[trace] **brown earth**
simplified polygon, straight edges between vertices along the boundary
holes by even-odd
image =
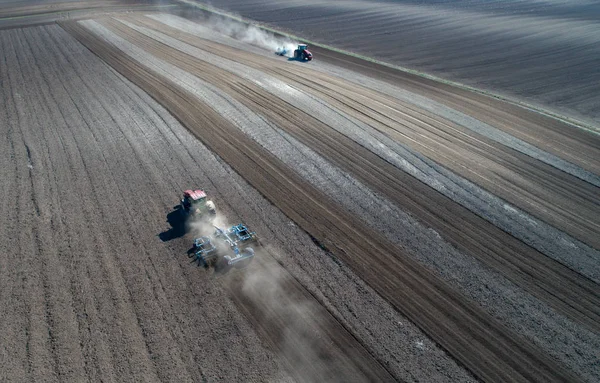
[[[282,211],[327,247],[380,293],[478,376],[487,380],[503,377],[512,380],[561,380],[575,378],[568,377],[550,361],[544,361],[543,353],[536,352],[484,313],[460,297],[431,274],[407,257],[401,256],[403,250],[396,248],[339,208],[323,194],[309,186],[271,155],[252,142],[247,141],[239,130],[220,118],[211,108],[201,104],[179,87],[123,55],[76,24],[62,24],[90,49],[164,105],[205,143]],[[353,148],[348,148],[348,154],[353,154]],[[171,56],[177,62],[181,57]],[[444,322],[438,318],[448,318]],[[541,366],[535,371],[533,366]]]
[[[290,291],[276,302],[253,295],[257,287],[235,275],[214,279],[210,273],[199,273],[185,255],[187,240],[172,251],[156,235],[164,228],[165,206],[172,206],[176,190],[169,190],[164,180],[171,178],[169,166],[143,147],[152,147],[152,139],[141,121],[130,121],[125,108],[153,107],[140,102],[125,83],[110,82],[125,95],[117,95],[101,81],[110,75],[107,68],[96,61],[96,69],[104,70],[99,77],[85,75],[85,68],[94,63],[72,53],[83,48],[68,44],[55,49],[54,29],[6,31],[2,36],[6,62],[18,72],[4,65],[3,84],[7,126],[6,159],[13,162],[6,175],[7,200],[19,204],[6,213],[6,237],[2,238],[3,285],[2,342],[3,379],[27,381],[102,380],[124,381],[285,380],[291,375],[297,380],[389,381],[393,380],[364,347],[267,254],[254,265],[252,274],[272,278],[276,291]],[[211,184],[211,179],[193,180],[185,171],[206,166],[198,155],[188,152],[176,168],[185,184]],[[290,309],[270,319],[267,308],[284,301]],[[167,216],[174,227],[161,238],[178,235],[178,210]],[[242,316],[244,308],[267,315],[249,321]],[[243,296],[236,310],[227,295],[229,285],[235,298]],[[262,340],[257,339],[257,331],[250,326],[256,321],[264,327]],[[184,144],[176,140],[165,152],[177,152]],[[170,140],[174,132],[165,131],[161,140]],[[118,174],[127,175],[127,183],[118,183]],[[296,344],[305,347],[297,360]],[[232,176],[220,176],[230,187]],[[143,197],[147,190],[152,190],[152,198]],[[226,213],[227,202],[218,205]],[[146,118],[136,113],[134,119]]]
[[[148,52],[218,86],[252,109],[256,110],[326,158],[415,215],[460,249],[499,270],[510,279],[542,299],[546,300],[561,312],[598,330],[600,303],[596,284],[536,251],[423,184],[314,118],[306,111],[301,111],[273,97],[250,81],[245,81],[158,42],[153,41],[115,21],[106,20],[106,24],[111,26]],[[597,247],[594,218],[600,215],[597,188],[536,161],[509,151],[511,155],[497,158],[492,163],[511,163],[518,173],[543,175],[549,171],[546,184],[532,186],[524,192],[510,196],[509,201],[526,206],[549,198],[526,197],[538,190],[557,194],[555,200],[563,202],[577,200],[587,190],[586,197],[574,204],[582,214],[590,214],[588,218],[575,217],[570,221],[574,224],[591,224],[586,239]],[[468,137],[445,121],[427,120],[429,132],[416,132],[424,143],[431,136],[435,139],[441,136],[444,143],[424,152],[446,164],[444,159],[466,157],[467,150],[452,149],[452,141],[469,144],[468,140],[477,140],[479,145],[469,145],[476,150],[485,142],[486,154],[507,149],[479,137]],[[328,94],[344,99],[344,95],[359,95],[362,102],[349,105],[350,112],[362,109],[362,114],[368,116],[367,111],[376,110],[378,104],[365,102],[382,99],[376,94],[329,79],[309,71],[286,72],[285,81],[290,82],[300,74],[314,95],[323,86]],[[266,72],[277,71],[280,67],[264,61],[259,64],[246,54],[223,48],[218,53],[225,57],[259,68]],[[473,172],[479,171],[488,184],[512,186],[500,179],[492,183],[494,174],[479,166],[480,159],[476,157],[456,169],[469,169]],[[210,52],[206,42],[194,40],[192,36],[175,35]],[[386,118],[396,121],[404,121],[398,114],[394,120],[389,110]],[[571,193],[566,199],[559,194],[570,189]],[[450,222],[444,217],[461,217]],[[377,121],[368,120],[369,125],[375,125]],[[522,161],[518,166],[516,157],[521,157]],[[574,213],[568,208],[564,208],[565,213]]]
[[[474,378],[486,381],[579,381],[597,375],[593,370],[579,377],[573,369],[451,287],[449,283],[318,188],[188,89],[115,46],[80,23],[70,21],[51,26],[0,31],[0,82],[3,102],[0,179],[1,201],[0,274],[0,380],[13,381],[292,381],[466,381]],[[530,246],[374,153],[368,146],[230,70],[213,65],[125,25],[126,21],[158,31],[207,52],[280,79],[427,157],[545,223],[598,250],[599,188],[584,180],[471,131],[461,125],[380,92],[310,68],[244,52],[169,27],[144,16],[97,20],[105,27],[156,58],[206,82],[273,125],[436,232],[450,245],[481,263],[586,331],[600,333],[600,290],[597,283]],[[598,137],[516,106],[327,51],[316,50],[328,62],[382,79],[455,108],[598,175]],[[248,269],[226,271],[197,269],[186,255],[190,238],[177,210],[171,209],[182,189],[206,185],[223,217],[252,224],[266,243]],[[383,344],[386,336],[396,337],[386,323],[407,320],[434,341],[427,354],[404,343]],[[322,269],[322,283],[315,288],[296,268]],[[41,9],[6,9],[5,14],[27,14]],[[365,337],[364,327],[376,335]]]

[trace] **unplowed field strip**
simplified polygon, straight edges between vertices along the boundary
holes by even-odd
[[[106,20],[102,22],[125,38],[152,54],[184,70],[217,86],[246,106],[257,111],[332,162],[413,214],[438,232],[449,242],[493,268],[540,299],[546,301],[561,313],[586,325],[596,331],[600,331],[600,290],[597,284],[530,247],[394,166],[307,113],[273,96],[255,84],[154,40],[114,20]]]
[[[402,250],[394,246],[328,199],[324,194],[310,186],[292,171],[210,108],[170,81],[151,71],[76,23],[60,23],[66,30],[115,69],[155,98],[212,150],[228,163],[254,187],[306,231],[318,239],[338,257],[349,265],[359,276],[479,377],[488,381],[576,381],[575,377],[554,361],[549,359],[540,351],[499,324],[495,320],[451,289],[430,272],[402,254]]]
[[[600,189],[560,170],[470,131],[465,128],[385,95],[298,65],[292,66],[244,52],[191,35],[146,17],[133,17],[127,19],[141,26],[155,30],[211,53],[256,69],[274,76],[299,89],[318,97],[397,141],[405,143],[437,162],[521,209],[591,246],[600,249],[600,238],[597,234],[600,230]]]

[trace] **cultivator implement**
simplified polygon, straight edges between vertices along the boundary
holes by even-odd
[[[251,232],[244,224],[238,224],[226,229],[223,229],[215,226],[215,232],[211,237],[207,236],[198,237],[194,241],[194,253],[197,261],[207,267],[214,265],[222,259],[229,266],[235,265],[245,260],[248,260],[254,257],[254,249],[248,246],[251,244],[258,243],[258,238],[255,232]]]

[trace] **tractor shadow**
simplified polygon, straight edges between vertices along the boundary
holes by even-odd
[[[186,254],[187,252],[188,257],[192,257],[195,256],[195,249],[194,247],[190,247],[187,251]]]
[[[167,221],[171,227],[169,230],[162,232],[158,235],[161,241],[166,242],[178,238],[183,237],[186,233],[185,216],[181,210],[181,206],[178,205],[174,207],[174,210],[167,215]]]

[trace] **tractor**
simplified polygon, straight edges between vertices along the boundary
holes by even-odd
[[[216,215],[216,209],[213,201],[209,200],[206,194],[203,190],[186,190],[180,204],[182,212],[187,216],[194,217],[194,218],[213,217]]]
[[[212,237],[204,236],[195,239],[193,245],[194,256],[198,262],[206,267],[213,265],[217,265],[221,260],[228,266],[232,266],[236,264],[243,265],[242,261],[250,259],[254,257],[254,249],[248,246],[253,243],[261,245],[255,232],[250,232],[246,226],[240,223],[227,229],[223,229],[215,226],[215,231]]]
[[[297,48],[294,52],[294,59],[304,61],[311,61],[313,57],[312,53],[307,49],[308,45],[306,44],[298,44]]]

